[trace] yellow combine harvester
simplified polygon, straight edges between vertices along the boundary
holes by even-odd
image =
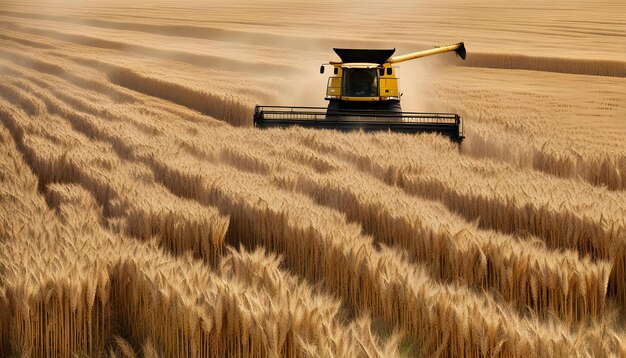
[[[396,69],[392,64],[452,51],[465,60],[466,52],[463,42],[452,45],[398,56],[392,56],[396,49],[333,49],[342,61],[332,61],[321,66],[320,73],[324,74],[326,66],[331,66],[333,74],[328,80],[326,99],[329,103],[327,108],[319,107],[255,106],[254,126],[260,128],[299,126],[313,128],[374,131],[387,130],[407,133],[430,132],[440,133],[460,142],[463,138],[462,120],[458,114],[446,113],[428,113],[402,112],[400,101],[401,95],[396,74]]]

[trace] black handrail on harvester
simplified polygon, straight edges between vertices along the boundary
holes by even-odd
[[[275,128],[295,126],[310,128],[333,129],[347,131],[357,130],[370,131],[388,131],[406,133],[438,133],[458,142],[463,140],[463,125],[461,117],[457,114],[449,113],[388,112],[365,110],[328,110],[324,107],[257,106],[254,113],[254,126],[258,128]]]

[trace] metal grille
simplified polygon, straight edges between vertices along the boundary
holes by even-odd
[[[376,131],[387,130],[406,133],[435,132],[448,136],[456,140],[462,140],[463,136],[461,119],[459,115],[451,113],[387,112],[360,110],[344,110],[328,111],[323,107],[298,107],[276,106],[255,106],[254,125],[261,128],[299,126],[313,128],[321,128],[343,130],[355,130]]]
[[[417,123],[445,123],[456,124],[459,120],[459,115],[450,113],[430,113],[410,112],[394,113],[392,112],[382,113],[378,111],[366,111],[344,110],[328,111],[323,107],[293,107],[271,106],[257,106],[257,112],[262,115],[263,120],[309,120],[318,121],[330,119],[334,119],[348,121],[364,121]]]

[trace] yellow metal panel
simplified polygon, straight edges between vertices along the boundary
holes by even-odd
[[[399,92],[398,87],[398,82],[397,78],[381,78],[380,81],[380,96],[383,97],[397,97]]]
[[[328,81],[327,91],[326,95],[329,96],[340,96],[341,94],[341,77],[330,77]]]

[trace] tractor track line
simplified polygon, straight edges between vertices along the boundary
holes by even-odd
[[[38,59],[34,59],[17,52],[0,49],[0,55],[4,54],[6,59],[21,67],[51,75],[66,80],[77,86],[103,94],[108,95],[116,102],[134,102],[138,100],[132,93],[138,93],[177,104],[197,112],[236,126],[247,126],[251,125],[252,108],[233,98],[224,98],[215,94],[146,76],[129,69],[114,65],[109,65],[109,70],[104,72],[114,86],[94,80],[82,78],[71,73],[56,64]],[[118,87],[122,88],[126,91],[120,91]]]
[[[177,50],[168,50],[125,42],[114,41],[103,39],[97,37],[63,32],[49,29],[41,29],[19,25],[13,23],[0,21],[0,27],[11,29],[13,31],[61,41],[83,46],[112,50],[127,54],[138,56],[145,56],[160,59],[172,60],[185,63],[196,66],[219,70],[256,73],[279,73],[286,74],[296,73],[299,69],[293,66],[269,63],[260,63],[248,62],[226,57],[195,53]],[[18,42],[22,41],[26,45],[36,44],[32,47],[41,47],[42,45],[33,41],[17,39],[12,40]]]

